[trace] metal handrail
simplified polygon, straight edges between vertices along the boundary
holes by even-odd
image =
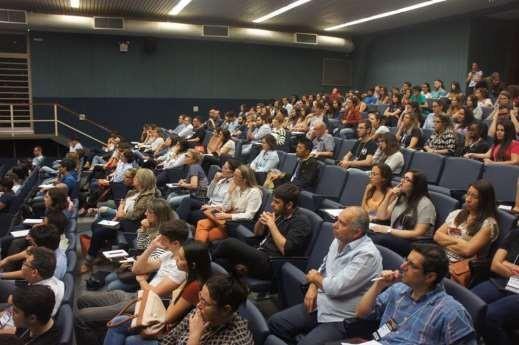
[[[38,103],[31,102],[27,103],[17,103],[5,104],[9,106],[9,120],[0,120],[0,124],[5,123],[10,123],[10,133],[12,138],[17,134],[15,130],[15,124],[20,123],[54,123],[54,135],[59,136],[59,125],[66,127],[102,145],[106,143],[80,130],[75,128],[67,123],[58,119],[58,109],[62,109],[64,113],[69,113],[76,116],[79,121],[85,121],[107,132],[111,133],[113,131],[99,124],[94,121],[80,118],[80,114],[68,108],[57,103]],[[48,106],[52,107],[53,113],[53,119],[15,119],[14,108],[16,106],[35,106],[33,105],[42,106]]]
[[[65,106],[58,103],[50,103],[44,102],[40,103],[38,102],[16,103],[1,103],[0,101],[0,104],[6,105],[21,106],[49,106],[53,107],[56,106],[61,109],[73,115],[77,116],[78,120],[80,117],[80,113],[76,112]],[[107,127],[87,118],[84,118],[86,119],[80,121],[82,121],[87,122],[109,133],[115,132]]]

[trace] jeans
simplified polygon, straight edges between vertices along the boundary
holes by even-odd
[[[242,264],[248,268],[248,272],[251,277],[267,280],[272,279],[273,274],[267,254],[237,239],[233,238],[228,238],[219,243],[216,247],[213,253],[213,257],[216,262],[226,268],[230,272],[232,272],[235,265]]]
[[[189,197],[191,198],[186,198],[182,199],[178,206],[177,205],[176,211],[179,218],[184,220],[192,224],[193,224],[197,223],[193,221],[191,215],[192,211],[199,209],[203,205],[202,201],[196,198],[193,198]]]
[[[501,345],[512,345],[513,343],[507,333],[507,325],[519,325],[519,295],[500,289],[491,281],[486,281],[472,288],[472,291],[488,304],[487,308],[487,312],[482,333],[486,344]],[[496,279],[496,282],[500,281],[505,287],[507,280],[503,279]]]
[[[109,328],[104,340],[104,345],[134,345],[138,344],[145,345],[157,345],[160,343],[156,340],[145,340],[139,335],[135,332],[129,329],[131,321],[129,320],[120,325],[112,328]],[[113,319],[112,322],[117,323],[127,318],[123,316],[118,316]]]
[[[343,321],[339,322],[319,323],[317,320],[317,311],[310,313],[307,312],[303,303],[291,307],[275,314],[269,319],[268,324],[271,333],[279,337],[289,344],[308,345],[320,345],[328,342],[340,340],[346,338],[346,332]],[[296,335],[306,334],[299,342],[295,341]]]
[[[120,290],[128,292],[132,292],[136,290],[137,286],[137,283],[133,284],[129,284],[125,283],[120,280],[119,279],[116,272],[112,272],[105,277],[106,291]]]
[[[77,299],[77,306],[78,310],[75,316],[75,326],[78,345],[92,345],[99,344],[105,330],[106,324],[111,319],[130,301],[136,297],[136,293],[129,293],[118,290],[106,292],[86,292]],[[133,306],[128,309],[128,313],[133,313]],[[99,332],[102,334],[97,334]]]
[[[178,194],[174,192],[173,192],[169,194],[167,198],[167,201],[172,209],[176,209],[184,199],[188,199],[190,198],[190,194]]]

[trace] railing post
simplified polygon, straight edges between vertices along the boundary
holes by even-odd
[[[14,136],[14,105],[12,104],[10,104],[10,118],[11,132],[11,136]]]
[[[58,136],[58,107],[56,103],[54,105],[54,135],[57,136]]]

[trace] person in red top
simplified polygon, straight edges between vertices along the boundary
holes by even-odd
[[[197,241],[190,241],[183,244],[181,248],[177,251],[175,260],[178,268],[183,271],[187,272],[187,278],[184,284],[182,285],[173,292],[171,301],[167,309],[166,316],[166,329],[174,328],[199,302],[199,294],[203,286],[211,274],[211,266],[209,252],[206,245]],[[132,343],[142,341],[141,336],[129,328],[131,320],[123,316],[117,316],[110,323],[112,326],[106,334],[104,344],[107,345],[125,344],[127,340]]]
[[[486,153],[479,154],[475,153],[468,153],[464,156],[467,158],[479,159],[483,160],[486,165],[494,164],[507,165],[519,165],[519,142],[515,140],[516,136],[514,125],[509,121],[499,121],[497,125],[494,139],[494,143]]]
[[[361,119],[361,115],[358,108],[359,99],[355,96],[352,97],[348,97],[345,102],[345,108],[343,113],[340,119],[342,128],[339,133],[342,138],[354,138],[355,128]]]

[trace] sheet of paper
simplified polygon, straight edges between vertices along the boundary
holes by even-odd
[[[129,256],[127,252],[125,250],[119,249],[121,250],[104,251],[103,254],[106,258],[110,259],[117,258],[121,258]]]
[[[25,225],[30,225],[41,224],[43,221],[43,219],[32,219],[28,218],[23,221],[24,226]]]
[[[377,341],[373,340],[370,341],[361,343],[359,344],[364,345],[381,345],[381,343]],[[351,343],[341,342],[341,345],[355,345]]]
[[[322,211],[326,212],[326,213],[335,218],[338,217],[338,216],[343,209],[323,209]]]
[[[24,230],[12,231],[11,234],[13,237],[18,238],[27,236],[29,232],[29,229]]]
[[[42,184],[38,186],[38,188],[43,189],[50,189],[56,187],[52,184]]]
[[[507,211],[511,211],[512,210],[512,206],[506,205],[499,205],[498,208],[499,209]]]
[[[104,227],[113,228],[118,228],[119,226],[119,222],[115,221],[105,220],[101,221],[98,224]]]

